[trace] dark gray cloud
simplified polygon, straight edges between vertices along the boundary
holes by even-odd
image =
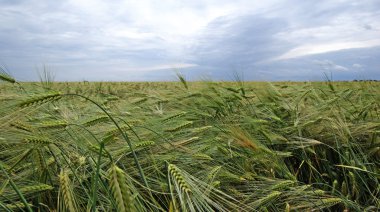
[[[210,65],[216,68],[220,68],[220,61],[223,61],[227,64],[246,64],[250,65],[255,62],[278,55],[289,49],[290,45],[289,44],[273,38],[274,34],[286,29],[287,23],[280,19],[264,18],[260,16],[254,15],[253,16],[223,17],[216,20],[210,24],[205,32],[199,39],[197,44],[193,49],[197,64],[203,65],[206,64]]]
[[[380,46],[380,42],[375,35],[379,33],[379,25],[372,27],[375,21],[375,17],[380,17],[376,10],[380,8],[380,4],[375,1],[358,2],[354,1],[347,1],[343,3],[334,3],[330,1],[297,1],[292,8],[286,5],[290,2],[280,4],[263,14],[232,16],[219,18],[208,25],[199,39],[191,54],[195,56],[191,62],[199,64],[201,69],[214,78],[229,80],[233,79],[234,72],[244,75],[246,80],[322,80],[325,72],[332,72],[337,79],[353,79],[363,75],[369,78],[379,78],[380,73],[379,64],[376,59],[380,56],[379,48],[368,48],[372,46]],[[201,73],[189,69],[189,75],[194,76]],[[376,30],[375,33],[365,32],[369,30]],[[362,19],[353,20],[357,17],[362,17]]]
[[[267,18],[257,15],[243,15],[245,16],[226,17],[222,17],[214,21],[207,26],[207,30],[199,37],[197,44],[193,46],[191,55],[195,55],[191,62],[199,65],[201,69],[208,70],[208,74],[219,79],[227,79],[235,74],[234,72],[246,72],[247,77],[251,79],[251,74],[247,72],[257,65],[255,63],[274,57],[278,56],[290,49],[292,45],[277,39],[273,36],[277,33],[287,29],[287,23],[278,18]]]

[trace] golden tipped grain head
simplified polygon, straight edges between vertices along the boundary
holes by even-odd
[[[114,164],[112,164],[111,167],[108,172],[109,184],[110,182],[111,191],[116,202],[117,206],[117,211],[122,212],[130,212],[135,211],[135,209],[133,203],[133,198],[130,189],[129,185],[128,185],[126,180],[126,176],[123,170],[118,167]]]
[[[63,199],[63,203],[64,203],[66,209],[70,212],[76,212],[77,210],[77,209],[74,197],[73,192],[72,184],[67,171],[63,170],[61,170],[61,172],[58,177],[59,178],[60,190],[61,195]]]
[[[170,164],[169,163],[168,168],[169,173],[178,185],[180,189],[181,190],[186,193],[191,192],[191,190],[189,186],[182,175],[180,170],[174,164]]]
[[[291,211],[291,207],[289,203],[286,203],[285,210],[285,212],[290,212]]]

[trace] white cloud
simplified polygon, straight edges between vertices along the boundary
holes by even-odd
[[[361,8],[365,3],[358,4],[357,2],[348,2],[350,6],[344,5],[339,5],[343,8],[345,6],[349,8],[337,10],[341,8],[337,7],[335,12],[323,19],[323,22],[313,25],[308,24],[308,20],[300,21],[298,25],[293,23],[294,27],[286,31],[280,32],[276,34],[276,38],[292,43],[296,46],[273,60],[296,58],[313,54],[317,54],[353,48],[363,48],[380,46],[380,40],[378,36],[380,33],[380,23],[376,20],[380,20],[380,14],[372,12],[369,8],[363,9]],[[349,7],[351,6],[359,7],[356,10]],[[326,10],[321,14],[322,18],[324,13],[329,14]],[[318,11],[318,4],[314,10]]]
[[[184,69],[198,66],[197,64],[181,63],[175,63],[171,64],[166,64],[151,66],[130,67],[125,68],[122,70],[129,72],[127,71],[134,72],[136,71],[141,72],[146,72],[160,70],[171,70]]]
[[[353,68],[358,69],[360,69],[364,67],[360,64],[355,63],[355,64],[352,65]]]
[[[373,39],[373,40],[345,42],[336,41],[334,42],[317,43],[311,44],[305,44],[292,49],[280,56],[273,59],[274,60],[281,60],[295,58],[308,55],[314,54],[318,54],[347,49],[360,48],[366,48],[371,47],[380,46],[380,39]]]

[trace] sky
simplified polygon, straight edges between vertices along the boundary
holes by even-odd
[[[201,1],[167,0],[158,1],[148,0],[62,0],[58,1],[42,0],[0,0],[0,64],[11,75],[22,81],[38,80],[39,74],[45,69],[54,75],[55,81],[169,81],[176,80],[176,72],[180,72],[189,80],[236,80],[237,76],[241,80],[264,81],[294,80],[299,81],[323,80],[325,72],[335,80],[372,79],[380,79],[380,0],[374,0],[281,0],[267,0],[263,1],[245,0],[205,0]]]

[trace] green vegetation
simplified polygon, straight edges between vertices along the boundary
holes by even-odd
[[[373,82],[279,82],[273,83],[251,82],[187,82],[180,74],[180,82],[142,83],[93,82],[69,83],[18,83],[10,75],[0,74],[0,99],[0,211],[319,211],[376,211],[380,206],[380,84]]]

